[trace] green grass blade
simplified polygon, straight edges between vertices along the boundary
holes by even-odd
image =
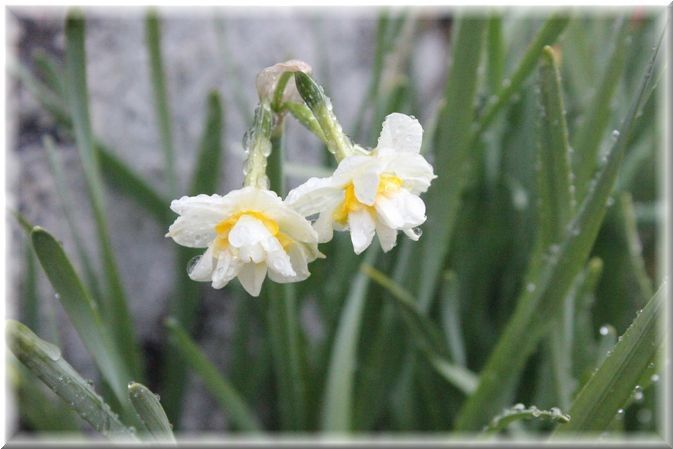
[[[378,270],[364,263],[361,268],[362,272],[391,293],[391,298],[395,299],[409,332],[413,339],[415,345],[419,348],[430,364],[444,379],[467,394],[471,393],[476,386],[477,382],[476,376],[461,366],[453,364],[447,360],[449,354],[444,343],[440,330],[432,321],[423,314],[412,295],[393,280]]]
[[[39,74],[41,74],[46,86],[60,98],[65,98],[65,83],[62,71],[53,57],[49,56],[43,49],[37,49],[33,55],[33,59]]]
[[[659,46],[657,46],[640,88],[638,95],[622,124],[620,135],[608,153],[577,214],[565,231],[563,241],[559,247],[551,247],[545,263],[531,284],[532,288],[526,288],[519,299],[513,315],[480,374],[479,386],[463,406],[456,421],[456,429],[461,431],[478,430],[484,423],[484,416],[493,415],[502,407],[509,389],[504,387],[515,383],[526,360],[556,316],[568,291],[590,252],[605,214],[607,201],[614,186],[635,117],[641,108],[644,95],[650,84]]]
[[[49,136],[43,137],[43,145],[46,151],[53,176],[69,230],[75,244],[75,249],[81,265],[83,267],[86,283],[93,293],[99,307],[103,309],[104,305],[101,301],[97,277],[94,271],[94,266],[85,248],[78,225],[74,218],[73,205],[69,189],[66,182],[62,164],[58,156],[54,147],[53,141]]]
[[[540,67],[540,97],[542,108],[541,114],[543,118],[540,123],[539,165],[538,172],[538,205],[539,209],[538,234],[537,238],[540,248],[545,248],[558,241],[574,213],[575,202],[569,156],[568,135],[561,89],[561,82],[555,58],[554,50],[548,46],[543,49]]]
[[[559,408],[553,408],[550,410],[541,410],[534,406],[527,408],[522,404],[518,404],[506,410],[501,414],[493,418],[489,424],[484,429],[482,433],[486,435],[493,435],[507,428],[507,426],[516,421],[527,419],[545,419],[565,424],[571,421],[571,417],[567,414],[562,413]]]
[[[628,21],[623,18],[614,39],[609,62],[603,74],[589,108],[584,114],[585,119],[579,128],[573,140],[574,154],[573,167],[576,177],[577,195],[578,199],[582,199],[586,193],[590,179],[596,167],[601,142],[605,136],[605,132],[610,120],[612,98],[619,85],[619,81],[622,75],[630,42],[628,38]]]
[[[488,20],[486,54],[487,81],[490,93],[495,94],[500,89],[504,72],[506,54],[502,28],[503,24],[502,16],[500,12],[493,12]]]
[[[478,127],[472,139],[474,142],[491,123],[500,111],[517,91],[521,88],[524,82],[530,74],[535,68],[544,47],[553,44],[568,24],[569,18],[566,13],[558,12],[551,16],[542,26],[531,42],[522,58],[518,63],[516,68],[510,77],[503,80],[500,88],[494,100],[488,104],[478,120]]]
[[[220,164],[223,147],[222,143],[222,127],[224,120],[221,100],[218,91],[211,91],[208,96],[207,105],[206,122],[201,137],[196,167],[192,177],[190,192],[191,195],[196,195],[200,193],[208,193],[215,192],[218,186],[220,170]],[[166,205],[164,204],[164,210],[166,210]]]
[[[594,291],[602,273],[603,267],[602,259],[595,257],[589,261],[577,288],[575,295],[576,299],[575,304],[575,314],[573,326],[573,347],[572,345],[573,359],[574,377],[579,380],[587,370],[592,369],[597,349],[594,337],[594,326],[591,311],[595,299]]]
[[[155,111],[158,123],[160,140],[164,154],[166,173],[170,196],[175,197],[178,190],[177,185],[177,176],[175,166],[175,152],[171,127],[171,122],[169,104],[163,60],[161,50],[161,26],[157,11],[153,9],[147,13],[145,24],[145,35],[150,65],[150,76],[154,100]]]
[[[446,101],[435,136],[435,172],[438,176],[431,186],[426,196],[428,219],[425,225],[425,232],[433,237],[422,240],[422,256],[419,262],[419,276],[418,300],[423,310],[427,309],[433,295],[449,245],[464,180],[461,174],[471,149],[469,145],[469,132],[473,117],[476,89],[477,72],[485,33],[486,23],[484,19],[462,17],[457,21],[452,39],[454,52],[452,64],[446,86],[444,97]]]
[[[606,429],[617,413],[630,398],[643,373],[652,362],[663,341],[664,333],[660,325],[663,311],[663,303],[667,295],[667,286],[665,283],[636,317],[634,321],[614,347],[596,372],[577,395],[569,412],[573,420],[567,425],[556,429],[551,438],[567,437],[570,433],[585,432],[600,432]]]
[[[133,432],[120,421],[118,417],[92,388],[61,356],[60,350],[55,346],[37,337],[29,328],[18,322],[11,320],[6,320],[6,334],[9,347],[13,354],[36,376],[65,402],[67,406],[75,411],[96,430],[108,438],[132,441],[137,441]]]
[[[322,414],[322,430],[333,432],[347,432],[353,428],[352,416],[354,383],[357,349],[362,323],[362,316],[369,284],[369,277],[362,273],[358,273],[352,281],[350,290],[343,307],[335,337],[332,346],[324,395]],[[372,264],[378,253],[378,247],[373,247],[368,250],[363,263]]]
[[[37,273],[35,259],[35,255],[30,244],[24,244],[25,261],[23,273],[25,277],[22,283],[21,302],[21,316],[23,321],[30,327],[39,331],[41,327],[39,312],[39,303],[37,277]]]
[[[460,307],[459,284],[456,274],[453,272],[447,272],[444,277],[442,286],[441,305],[441,311],[442,327],[452,360],[459,366],[465,367],[467,363],[461,323]]]
[[[237,428],[247,431],[256,432],[262,429],[261,425],[254,413],[243,400],[240,395],[226,379],[220,374],[215,366],[210,362],[177,321],[173,319],[167,319],[166,324],[173,347],[177,350],[177,356],[198,375],[206,387]]]
[[[128,394],[130,402],[138,415],[141,421],[145,426],[150,437],[150,441],[167,442],[171,443],[175,442],[171,425],[162,407],[158,397],[142,384],[131,382],[128,386]]]
[[[627,246],[631,268],[639,288],[641,299],[641,304],[644,304],[654,293],[651,280],[648,275],[645,266],[642,253],[642,247],[638,233],[637,225],[632,197],[630,193],[624,191],[619,198],[619,207],[618,211],[620,220],[620,229]]]
[[[116,156],[111,150],[101,143],[97,141],[96,146],[102,173],[108,183],[134,201],[158,223],[162,225],[168,225],[170,220],[168,205],[169,201],[165,199],[163,195],[158,193],[145,179],[124,162]]]
[[[131,379],[120,353],[108,333],[108,328],[104,323],[99,313],[97,306],[83,286],[74,269],[63,250],[62,246],[44,229],[35,227],[31,233],[33,248],[44,271],[53,287],[71,322],[77,331],[82,341],[94,359],[104,377],[110,385],[121,403],[126,403],[126,385]]]
[[[109,293],[104,310],[109,321],[113,334],[123,356],[123,360],[133,375],[139,378],[141,373],[140,360],[131,319],[129,315],[126,297],[118,270],[109,236],[101,173],[98,163],[98,153],[95,149],[88,109],[88,94],[86,76],[86,58],[84,42],[85,36],[85,21],[81,12],[73,11],[68,14],[66,21],[66,83],[67,101],[72,119],[74,133],[90,196],[103,260],[103,270],[107,277],[107,286]]]

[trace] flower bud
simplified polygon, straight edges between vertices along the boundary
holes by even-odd
[[[305,73],[311,73],[312,69],[310,65],[305,62],[298,60],[289,60],[263,69],[257,76],[256,81],[257,90],[260,101],[264,102],[266,101],[271,102],[273,98],[280,79],[284,73],[290,73],[294,72]],[[291,101],[301,101],[301,97],[297,91],[294,83],[287,83],[282,97],[284,102]]]

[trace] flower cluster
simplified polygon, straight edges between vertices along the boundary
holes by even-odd
[[[170,208],[179,215],[166,235],[182,246],[207,249],[190,267],[188,273],[192,280],[211,282],[214,289],[222,288],[236,276],[249,295],[259,296],[266,275],[274,282],[283,283],[302,281],[310,275],[308,264],[318,258],[326,257],[318,250],[318,243],[331,241],[334,231],[349,231],[355,253],[359,254],[369,247],[376,235],[385,253],[396,245],[398,230],[415,240],[420,238],[419,226],[426,221],[424,201],[418,196],[426,191],[435,177],[432,167],[420,153],[423,129],[415,118],[399,113],[388,114],[383,124],[376,148],[369,151],[351,143],[334,116],[329,100],[309,75],[311,67],[300,61],[288,61],[263,70],[258,76],[257,85],[260,101],[253,125],[245,141],[247,156],[244,187],[224,195],[200,195],[173,200]],[[281,133],[282,114],[288,110],[325,142],[339,163],[331,177],[313,178],[289,192],[285,200],[267,188],[266,159],[273,148],[271,136]],[[295,78],[294,86],[288,83],[290,76]]]

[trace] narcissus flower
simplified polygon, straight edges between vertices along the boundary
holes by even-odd
[[[308,263],[319,257],[325,257],[317,249],[317,234],[305,218],[284,204],[280,197],[271,191],[254,187],[245,187],[231,192],[224,196],[203,194],[192,197],[183,197],[171,202],[171,209],[180,215],[170,227],[166,235],[182,246],[208,249],[188,269],[189,277],[196,281],[211,281],[213,288],[220,289],[236,277],[251,296],[258,296],[266,276],[278,283],[298,282],[309,277]]]
[[[413,240],[418,240],[420,233],[416,228],[426,221],[424,201],[418,196],[427,190],[435,177],[432,166],[420,154],[423,129],[415,118],[399,113],[393,113],[386,117],[376,148],[369,153],[350,155],[341,160],[333,175],[328,178],[312,178],[289,193],[285,202],[305,217],[319,215],[314,224],[320,242],[330,241],[334,230],[349,230],[355,252],[359,254],[369,246],[376,234],[383,250],[388,251],[395,246],[399,229]]]

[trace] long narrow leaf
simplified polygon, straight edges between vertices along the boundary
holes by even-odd
[[[172,427],[159,401],[159,398],[147,388],[141,384],[133,382],[128,385],[128,393],[130,401],[139,417],[154,441],[165,442],[174,442],[175,440],[172,431]]]
[[[350,431],[353,425],[352,420],[353,389],[358,341],[362,324],[362,315],[370,278],[363,273],[358,273],[352,283],[349,294],[345,301],[338,328],[331,351],[323,403],[322,416],[322,429],[326,431],[339,432]],[[368,250],[363,263],[372,264],[378,253],[376,247]]]
[[[161,24],[156,10],[150,10],[147,15],[145,23],[146,41],[150,64],[150,75],[154,99],[154,103],[158,124],[160,140],[164,154],[166,173],[170,195],[175,196],[177,189],[177,176],[175,166],[175,153],[171,128],[171,122],[169,104],[163,60],[161,50]]]
[[[569,413],[573,420],[566,426],[557,428],[551,438],[567,437],[570,432],[600,432],[605,430],[618,412],[630,398],[643,373],[652,362],[663,341],[664,333],[660,325],[662,316],[664,299],[667,298],[667,284],[664,284],[636,317],[631,325],[620,339],[596,372],[581,390],[573,403]]]
[[[424,230],[433,237],[424,239],[422,249],[423,254],[418,264],[419,270],[418,300],[422,309],[427,310],[441,271],[443,261],[447,253],[464,181],[462,172],[470,151],[469,141],[469,132],[473,117],[476,89],[477,71],[485,33],[486,23],[484,19],[463,17],[456,24],[452,41],[454,50],[452,67],[448,78],[444,97],[446,101],[435,136],[436,170],[438,177],[433,183],[427,195],[427,200],[429,215]]]
[[[6,334],[9,347],[16,357],[36,376],[61,398],[69,407],[75,411],[96,430],[105,436],[117,440],[138,441],[133,432],[120,421],[118,417],[92,388],[61,356],[60,350],[55,346],[37,337],[32,331],[22,324],[9,319],[6,323]]]
[[[62,246],[48,232],[36,226],[31,233],[33,248],[44,271],[56,292],[59,299],[81,339],[96,362],[103,376],[107,381],[122,404],[126,402],[126,385],[131,379],[124,362],[101,317],[97,306],[83,286],[74,269],[63,250]]]
[[[102,180],[90,122],[86,74],[85,33],[85,21],[80,11],[74,11],[68,14],[66,21],[66,82],[67,102],[72,120],[76,143],[79,151],[90,196],[103,260],[103,270],[107,277],[109,293],[104,311],[109,317],[110,327],[122,353],[124,362],[134,376],[141,377],[140,360],[135,340],[132,322],[129,315],[126,296],[118,270],[110,240]]]
[[[177,350],[177,354],[201,379],[208,390],[239,429],[249,431],[261,431],[261,425],[253,412],[243,400],[239,394],[209,361],[176,320],[168,318],[166,325],[173,345]]]

